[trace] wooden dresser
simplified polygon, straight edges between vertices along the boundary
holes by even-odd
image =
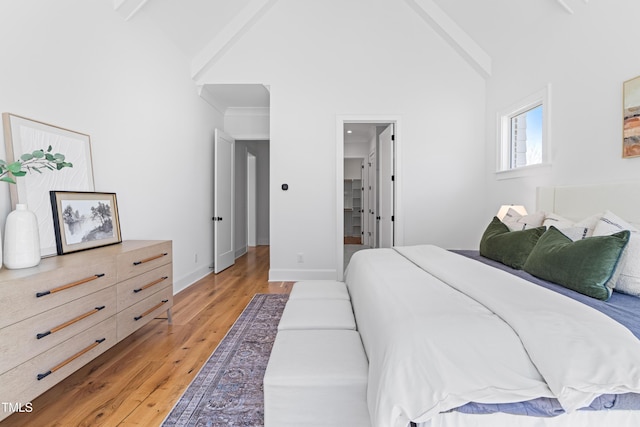
[[[44,259],[37,267],[18,270],[0,269],[0,401],[12,404],[0,406],[0,421],[14,412],[17,404],[24,405],[165,311],[170,323],[173,298],[172,275],[172,241],[126,241],[120,244]]]

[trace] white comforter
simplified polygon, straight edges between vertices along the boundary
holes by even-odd
[[[425,422],[438,413],[470,402],[495,403],[519,402],[539,397],[556,397],[568,412],[588,405],[595,396],[606,393],[640,392],[640,342],[625,328],[601,313],[573,300],[501,271],[434,246],[418,246],[362,251],[355,254],[350,263],[346,278],[358,326],[370,364],[368,401],[372,422],[377,427],[405,427],[409,421]]]

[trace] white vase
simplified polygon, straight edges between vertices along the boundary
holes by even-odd
[[[38,265],[41,260],[39,234],[37,219],[36,215],[27,209],[27,205],[23,204],[17,204],[15,210],[10,213],[7,217],[5,225],[4,248],[4,264],[7,269],[16,269],[32,267]]]

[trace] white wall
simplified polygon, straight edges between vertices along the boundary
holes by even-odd
[[[236,139],[251,140],[268,140],[270,136],[269,125],[270,118],[268,107],[247,108],[237,107],[231,107],[226,110],[224,116],[224,131]]]
[[[633,0],[622,0],[613,2],[592,2],[576,6],[576,14],[554,14],[535,30],[526,34],[511,34],[505,38],[505,50],[493,56],[493,75],[487,83],[487,148],[486,152],[488,196],[485,215],[495,214],[499,205],[507,203],[523,204],[532,212],[535,208],[535,187],[547,185],[571,185],[622,181],[640,178],[640,158],[622,159],[622,82],[640,74],[640,64],[633,50],[633,41],[637,39],[637,18],[640,14],[640,2]],[[498,111],[543,88],[551,83],[551,169],[538,171],[523,178],[496,180],[496,115]]]
[[[428,242],[450,247],[476,246],[482,219],[469,218],[469,212],[484,203],[483,160],[485,81],[405,3],[392,0],[312,1],[280,0],[220,59],[204,78],[203,83],[262,83],[270,85],[271,184],[271,280],[293,280],[307,278],[336,278],[337,200],[343,194],[336,194],[336,116],[350,114],[399,116],[402,120],[400,146],[403,175],[398,177],[399,190],[405,196],[401,219],[406,244]],[[303,253],[304,263],[297,263],[297,253]],[[288,192],[279,189],[284,182],[290,186]]]
[[[363,142],[344,143],[344,158],[368,158],[370,152],[369,147],[369,142]]]
[[[163,36],[141,18],[126,22],[113,9],[113,1],[57,0],[4,1],[0,5],[0,39],[5,41],[0,59],[0,111],[13,113],[89,134],[91,138],[96,191],[117,192],[123,239],[173,239],[174,261],[174,290],[180,289],[208,272],[212,258],[212,173],[211,169],[213,128],[222,126],[222,117],[199,97],[189,76],[188,61]],[[10,209],[7,184],[0,186],[0,217],[3,222]]]
[[[362,179],[362,163],[364,158],[344,158],[344,179]]]

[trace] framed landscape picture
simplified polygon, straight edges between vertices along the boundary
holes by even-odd
[[[53,218],[57,253],[60,255],[118,243],[122,241],[121,236],[116,197],[115,193],[80,192],[58,191],[50,191],[50,196]]]
[[[623,158],[634,157],[640,156],[640,76],[623,83]]]

